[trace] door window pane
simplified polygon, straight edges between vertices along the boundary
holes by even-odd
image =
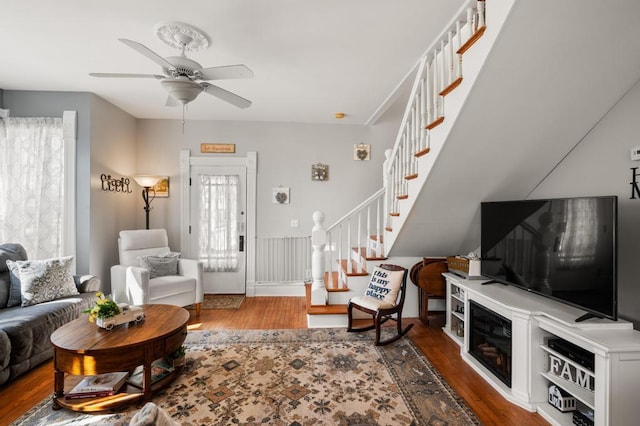
[[[239,263],[238,254],[239,235],[238,222],[238,215],[239,207],[238,203],[240,180],[238,175],[200,175],[200,225],[199,258],[203,263],[205,272],[234,272],[238,270]]]

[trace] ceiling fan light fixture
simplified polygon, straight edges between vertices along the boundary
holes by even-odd
[[[162,86],[169,94],[173,98],[184,105],[192,101],[203,91],[203,87],[201,85],[186,78],[181,78],[177,79],[166,79],[161,81]]]

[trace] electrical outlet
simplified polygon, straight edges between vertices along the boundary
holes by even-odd
[[[292,219],[291,222],[291,227],[298,227],[299,225],[299,221],[296,219]]]
[[[631,160],[634,161],[640,161],[640,146],[639,146],[631,149]]]

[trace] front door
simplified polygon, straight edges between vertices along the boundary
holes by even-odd
[[[205,293],[214,294],[244,294],[246,290],[246,242],[245,238],[246,218],[245,210],[246,202],[246,167],[238,166],[229,167],[219,166],[193,166],[190,173],[191,183],[191,253],[204,264],[203,287]]]

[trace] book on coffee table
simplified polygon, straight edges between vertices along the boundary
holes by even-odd
[[[122,386],[126,381],[128,376],[128,372],[114,372],[90,376],[86,376],[69,392],[65,394],[65,399],[77,399],[95,397],[114,395]]]
[[[163,378],[173,372],[175,368],[163,358],[154,361],[151,365],[151,382],[153,383]],[[137,387],[142,388],[143,374],[143,366],[138,366],[127,380],[127,383]]]

